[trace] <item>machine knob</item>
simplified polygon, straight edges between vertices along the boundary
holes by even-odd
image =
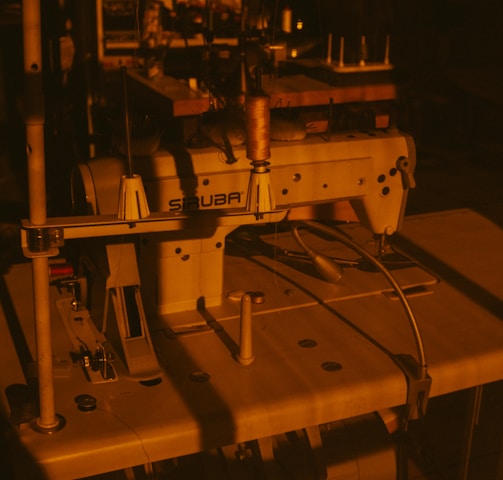
[[[97,402],[96,398],[88,394],[81,394],[77,396],[76,395],[75,399],[78,409],[84,412],[89,412],[95,410],[97,406]]]
[[[400,171],[402,180],[403,189],[405,190],[415,188],[416,184],[413,174],[412,168],[410,163],[407,157],[400,156],[397,161],[397,169]]]

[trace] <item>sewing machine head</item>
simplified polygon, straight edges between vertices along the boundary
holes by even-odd
[[[222,295],[224,246],[226,236],[241,225],[288,219],[316,218],[316,206],[347,200],[359,221],[377,235],[390,235],[399,229],[404,213],[408,190],[413,184],[415,153],[412,138],[394,131],[375,131],[332,135],[329,141],[320,136],[308,136],[300,141],[286,142],[274,141],[270,146],[269,184],[277,216],[245,215],[250,177],[250,163],[244,146],[233,147],[235,162],[228,162],[223,152],[215,147],[192,149],[174,144],[147,157],[135,160],[135,170],[142,176],[151,211],[185,218],[178,230],[146,235],[140,243],[139,258],[145,302],[148,312],[160,314],[194,309],[199,298],[204,298],[207,306],[219,304]],[[116,213],[119,181],[125,170],[124,161],[117,157],[93,160],[80,166],[74,182],[84,189],[79,202],[85,201],[92,213],[107,214]]]
[[[349,200],[360,221],[375,234],[392,234],[400,228],[409,189],[413,187],[413,174],[415,166],[415,152],[413,140],[409,136],[394,132],[375,131],[370,133],[355,132],[333,135],[329,142],[318,136],[309,136],[299,142],[271,142],[270,182],[277,209],[290,210],[295,207],[321,204]],[[218,209],[222,211],[245,208],[250,169],[244,147],[234,147],[234,155],[238,162],[228,163],[223,152],[213,147],[192,149],[177,145],[170,145],[148,157],[137,159],[135,169],[143,178],[151,211],[189,213]],[[74,204],[92,214],[105,214],[116,213],[120,178],[126,171],[125,161],[119,157],[104,157],[80,165],[74,179],[75,189]]]

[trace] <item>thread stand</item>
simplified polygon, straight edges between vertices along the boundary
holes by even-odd
[[[257,219],[262,218],[264,213],[269,212],[275,208],[275,203],[270,181],[270,171],[268,167],[270,155],[270,115],[269,106],[270,98],[266,95],[260,93],[252,95],[248,95],[245,102],[246,110],[247,144],[247,158],[251,160],[252,170],[251,170],[247,196],[247,210],[255,214]]]
[[[124,101],[124,120],[125,136],[128,166],[128,174],[121,177],[117,214],[117,218],[121,220],[137,220],[149,217],[150,212],[141,176],[133,173],[129,112],[127,92],[127,67],[122,66],[121,69],[123,85]]]
[[[121,220],[137,220],[149,217],[150,213],[142,180],[140,175],[134,174],[132,176],[122,175],[121,180],[119,194],[118,210],[117,217]]]

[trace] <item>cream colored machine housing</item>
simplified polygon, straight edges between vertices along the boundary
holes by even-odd
[[[234,155],[239,161],[228,164],[224,153],[216,148],[187,149],[177,145],[158,151],[151,157],[134,159],[134,169],[142,176],[151,211],[200,216],[202,220],[178,231],[148,235],[141,243],[140,260],[144,298],[147,314],[162,315],[196,308],[198,301],[204,300],[206,306],[218,305],[222,299],[223,261],[225,238],[237,226],[213,222],[205,212],[211,210],[219,216],[245,209],[250,170],[244,147],[235,148]],[[415,149],[411,138],[398,132],[375,131],[371,133],[355,133],[332,136],[330,142],[319,136],[309,136],[300,142],[271,142],[270,181],[276,209],[287,211],[293,207],[329,203],[339,200],[349,200],[361,223],[377,235],[390,235],[399,229],[404,213],[409,188],[414,186]],[[80,166],[77,180],[83,184],[88,208],[95,214],[116,213],[120,178],[125,170],[124,161],[115,157],[94,160]]]

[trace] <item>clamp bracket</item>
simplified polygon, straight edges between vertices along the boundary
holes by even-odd
[[[411,354],[398,354],[394,356],[394,360],[406,376],[407,384],[406,420],[417,420],[423,418],[426,412],[432,380],[425,368],[422,368]]]
[[[22,241],[23,252],[26,257],[30,258],[42,256],[54,256],[58,254],[57,249],[64,245],[64,229],[61,227],[50,227],[46,226],[42,227],[36,227],[32,226],[21,230],[23,236]]]

